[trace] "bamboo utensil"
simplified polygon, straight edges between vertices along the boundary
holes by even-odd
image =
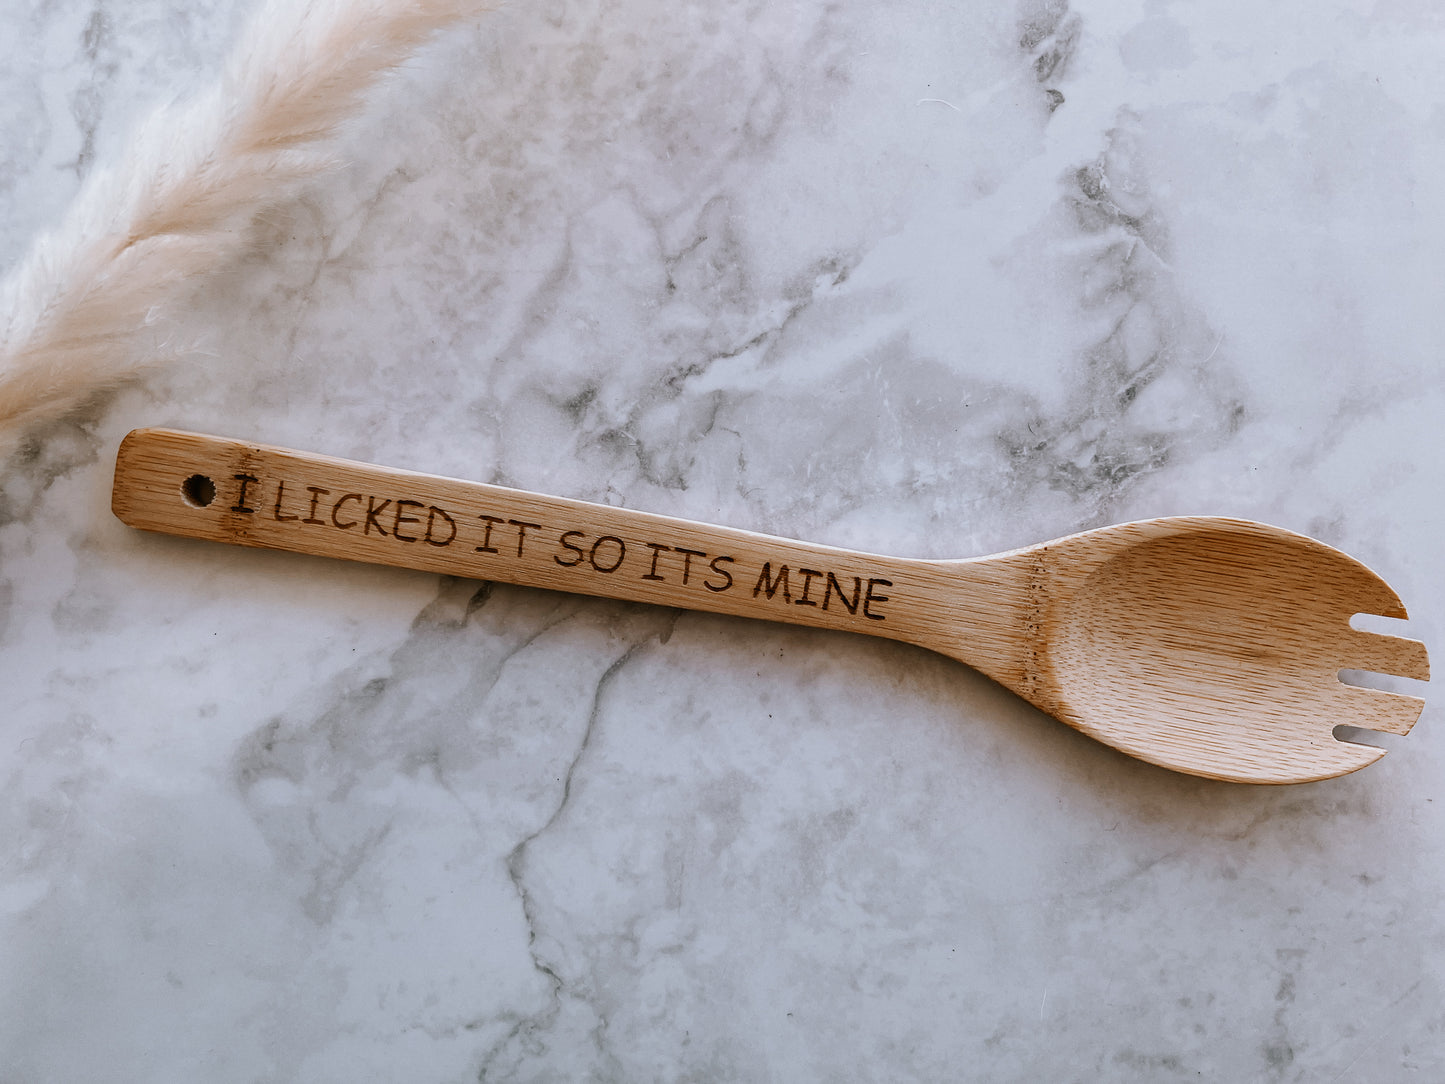
[[[869,634],[917,644],[969,664],[1062,721],[1131,755],[1178,771],[1223,780],[1282,784],[1334,777],[1372,763],[1384,750],[1334,738],[1337,725],[1407,734],[1424,706],[1418,698],[1342,684],[1337,675],[1344,667],[1428,679],[1427,651],[1420,642],[1351,628],[1356,612],[1404,618],[1407,612],[1389,585],[1361,564],[1320,542],[1257,522],[1208,517],[1154,519],[1088,531],[1004,554],[961,560],[918,560],[871,555],[644,513],[180,431],[147,428],[127,435],[118,454],[113,499],[114,513],[132,527],[178,535]]]

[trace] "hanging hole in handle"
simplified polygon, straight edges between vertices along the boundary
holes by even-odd
[[[216,488],[214,482],[207,476],[200,474],[194,474],[184,480],[181,486],[181,493],[187,504],[195,508],[203,508],[212,503],[216,495]]]

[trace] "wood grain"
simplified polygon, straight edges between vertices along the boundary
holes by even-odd
[[[1320,543],[1267,525],[1210,517],[1178,517],[1109,527],[990,557],[935,562],[873,555],[634,511],[186,432],[148,428],[130,433],[119,450],[113,498],[115,515],[133,527],[169,534],[888,637],[933,649],[971,665],[1073,726],[1134,756],[1192,774],[1239,781],[1296,782],[1339,775],[1375,760],[1383,750],[1334,739],[1336,725],[1406,732],[1421,712],[1421,700],[1340,684],[1340,668],[1377,670],[1425,679],[1429,668],[1423,644],[1350,629],[1356,611],[1405,617],[1395,593],[1364,566]]]

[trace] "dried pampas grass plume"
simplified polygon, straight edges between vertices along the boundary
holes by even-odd
[[[358,113],[377,78],[406,60],[438,30],[491,6],[486,0],[267,0],[216,86],[190,104],[162,108],[147,122],[120,163],[91,174],[57,231],[40,238],[0,291],[0,452],[9,450],[26,430],[157,361],[175,356],[182,348],[166,342],[163,326],[167,312],[185,298],[196,277],[222,267],[243,251],[252,221],[261,211],[295,195],[303,183],[334,162],[327,145],[341,123]]]

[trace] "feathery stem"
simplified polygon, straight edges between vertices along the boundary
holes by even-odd
[[[377,79],[409,58],[437,32],[490,6],[485,0],[267,0],[215,86],[187,105],[162,107],[144,125],[122,162],[92,172],[57,230],[39,239],[0,291],[0,450],[28,428],[60,415],[78,401],[181,351],[164,334],[165,315],[188,295],[197,278],[224,266],[245,250],[250,226],[260,212],[295,196],[305,182],[334,163],[327,146],[341,124],[359,112]]]

